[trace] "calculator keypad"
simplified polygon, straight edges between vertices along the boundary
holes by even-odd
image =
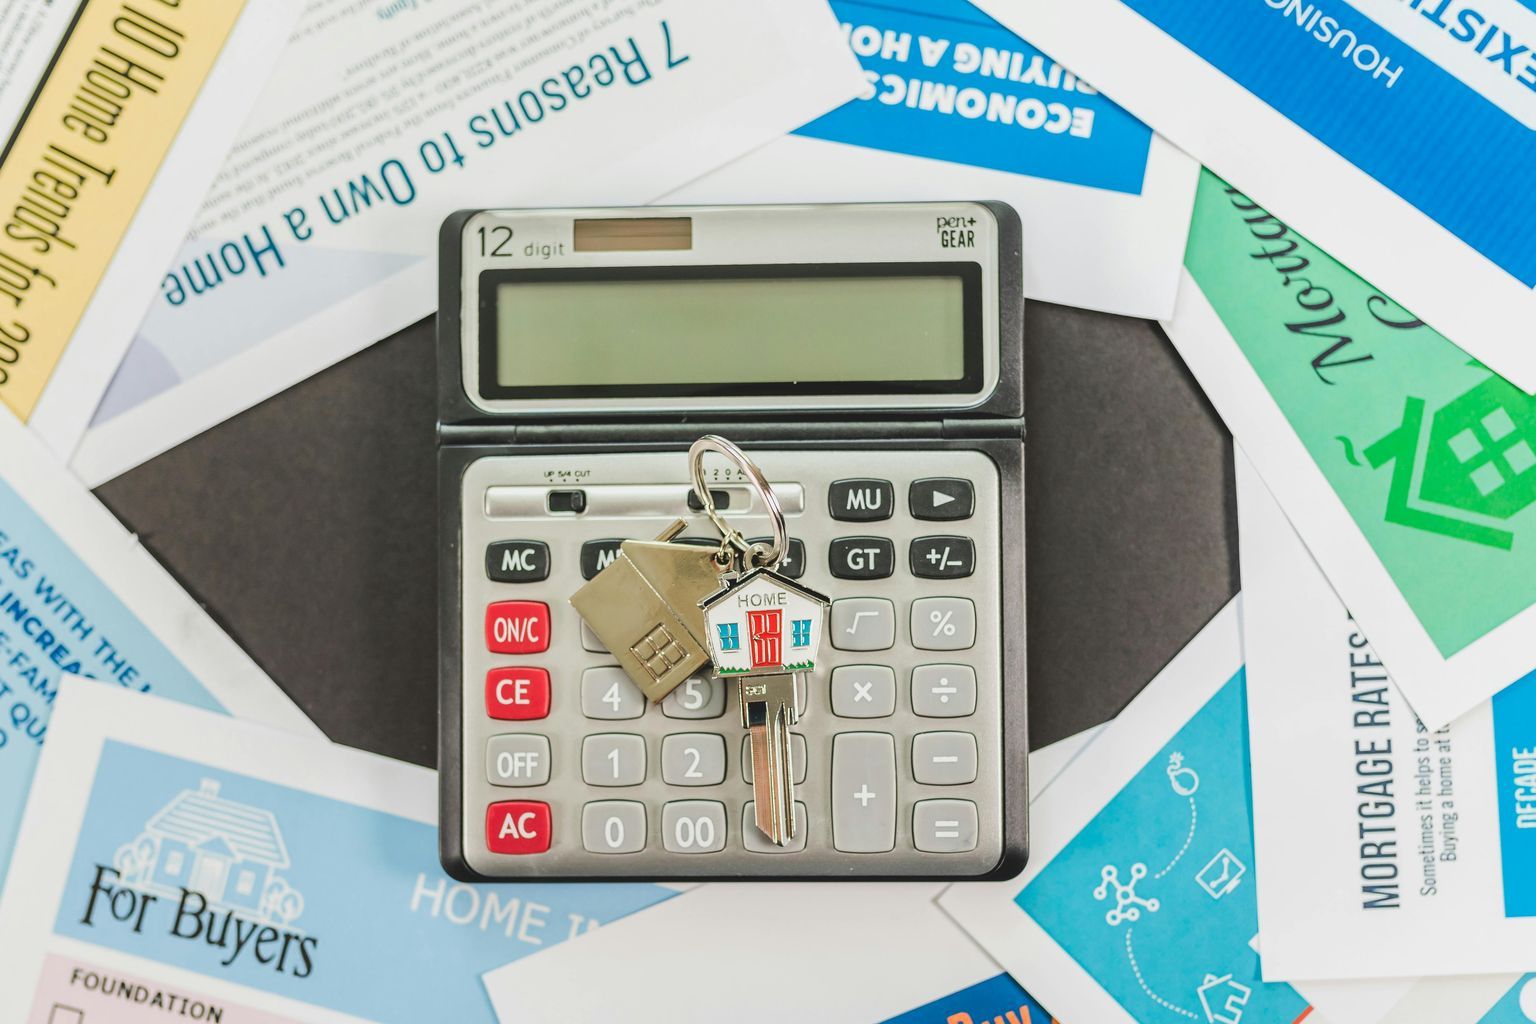
[[[463,477],[463,686],[461,735],[463,855],[471,869],[490,877],[930,876],[981,874],[993,868],[1002,852],[1001,558],[1000,503],[998,469],[979,451],[751,451],[785,505],[792,544],[782,571],[833,598],[821,664],[796,696],[803,713],[792,734],[799,832],[789,848],[774,847],[755,830],[747,740],[737,715],[735,685],[703,675],[692,677],[657,704],[648,703],[567,602],[570,595],[614,560],[622,538],[651,539],[679,515],[689,520],[688,540],[708,545],[719,538],[702,516],[691,513],[682,452],[577,456],[494,456],[470,464]],[[768,541],[768,519],[752,491],[722,462],[710,484],[728,519],[752,541]]]

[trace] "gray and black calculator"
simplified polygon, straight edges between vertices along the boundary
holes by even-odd
[[[439,571],[441,858],[460,880],[997,879],[1018,873],[1027,855],[1022,242],[1017,214],[1000,203],[949,203],[462,211],[442,226],[438,331],[440,567]],[[752,770],[734,685],[702,670],[653,703],[640,692],[569,600],[614,560],[624,539],[652,541],[680,517],[688,527],[675,542],[718,545],[722,533],[700,512],[707,504],[746,539],[770,533],[763,497],[731,463],[710,464],[703,498],[691,482],[686,452],[696,437],[726,434],[762,469],[789,533],[779,572],[830,600],[815,672],[795,678],[794,841],[774,845],[754,826]],[[644,654],[665,661],[664,643]]]

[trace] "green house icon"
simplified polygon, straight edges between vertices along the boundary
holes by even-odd
[[[1401,426],[1365,449],[1364,454],[1372,470],[1394,464],[1385,518],[1387,522],[1509,551],[1515,535],[1488,522],[1506,521],[1536,502],[1536,400],[1493,374],[1441,407],[1430,417],[1425,440],[1425,400],[1406,398]]]

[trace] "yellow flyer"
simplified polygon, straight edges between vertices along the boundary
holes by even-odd
[[[7,142],[0,158],[0,399],[63,457],[70,453],[129,344],[165,265],[186,235],[189,223],[298,13],[299,0],[255,4],[245,0],[19,0],[0,9],[0,37],[8,41],[0,62],[0,127]]]

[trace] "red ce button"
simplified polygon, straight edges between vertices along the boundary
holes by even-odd
[[[535,801],[506,801],[489,804],[487,815],[487,847],[491,853],[517,855],[546,852],[550,848],[551,836],[550,808],[547,803]]]
[[[488,717],[500,720],[531,720],[547,717],[550,709],[550,676],[546,669],[534,667],[505,667],[490,670],[487,675],[485,698]]]

